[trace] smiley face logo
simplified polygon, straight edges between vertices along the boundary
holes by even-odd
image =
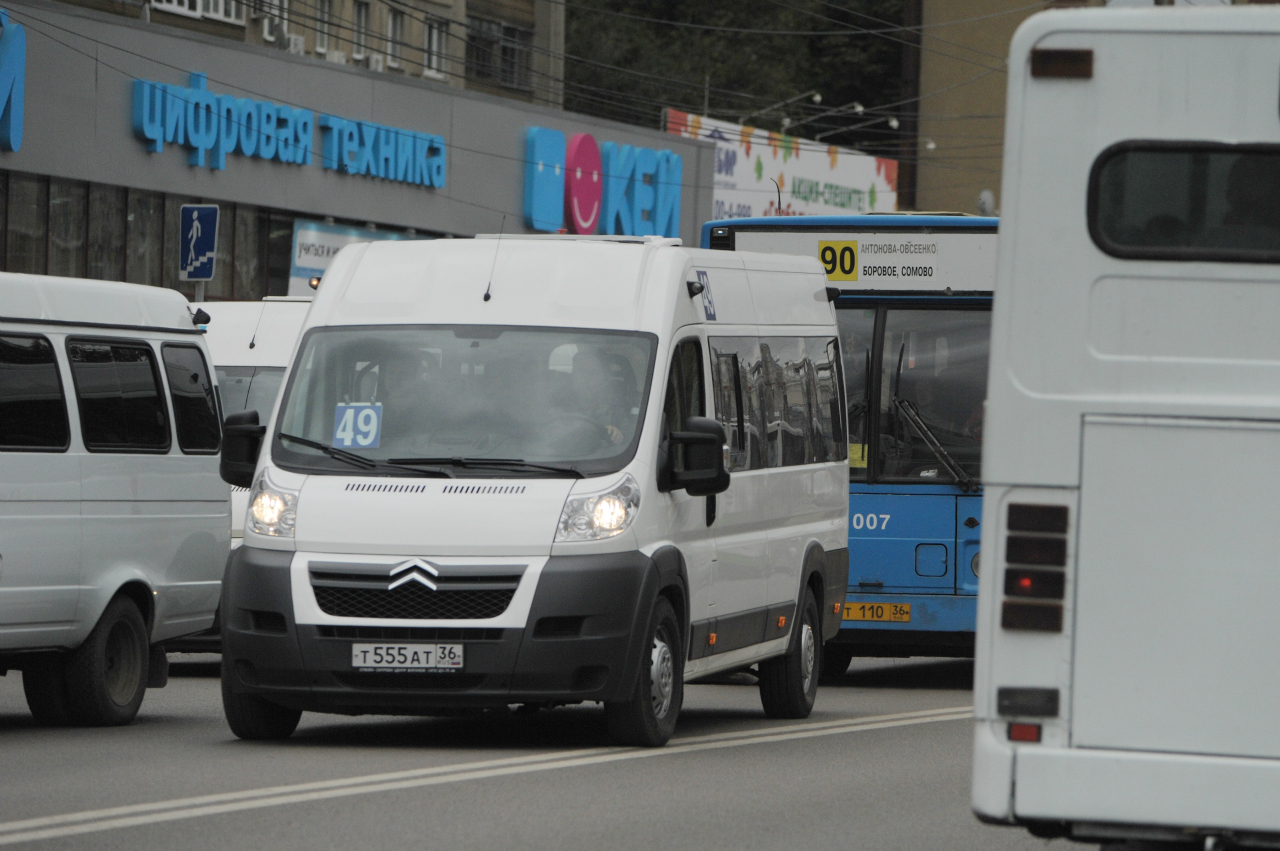
[[[572,232],[578,234],[595,234],[599,224],[603,184],[602,161],[598,145],[591,135],[583,133],[572,136],[567,147],[565,185],[565,217]]]

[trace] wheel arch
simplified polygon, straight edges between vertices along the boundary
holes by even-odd
[[[688,577],[684,557],[677,547],[669,545],[657,549],[651,557],[658,574],[658,585],[657,594],[668,598],[680,619],[680,626],[686,642],[688,642],[691,619]]]
[[[131,600],[138,608],[142,616],[149,636],[154,632],[155,606],[155,592],[140,579],[132,579],[120,586],[110,599],[116,596],[124,596]]]

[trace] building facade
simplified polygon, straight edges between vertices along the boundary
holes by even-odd
[[[354,36],[331,33],[327,44],[316,29],[304,32],[302,53],[261,41],[265,35],[297,36],[299,32],[244,14],[252,33],[241,39],[162,24],[155,3],[145,17],[34,0],[7,6],[10,20],[0,40],[0,93],[7,116],[20,112],[20,144],[9,146],[0,137],[0,263],[5,271],[94,277],[170,287],[211,299],[248,299],[287,294],[322,264],[315,257],[352,238],[422,238],[557,229],[555,192],[564,193],[563,160],[532,161],[530,139],[589,137],[601,151],[649,151],[679,177],[664,194],[663,228],[695,245],[698,225],[712,213],[713,144],[565,112],[527,88],[512,96],[502,78],[506,30],[498,43],[497,82],[473,85],[465,71],[472,42],[446,42],[438,76],[420,54],[402,53],[391,67],[386,41],[365,40],[364,65],[353,64]],[[201,286],[182,280],[180,208],[196,201],[219,205],[214,278]],[[639,206],[655,176],[637,168],[610,182]],[[510,20],[512,4],[456,1],[448,13],[490,8],[496,20]],[[26,81],[16,102],[12,76],[20,31]],[[535,175],[540,203],[553,211],[535,223],[528,214]],[[642,232],[653,211],[637,206],[629,220]],[[404,22],[405,42],[424,36]],[[383,56],[382,71],[371,66],[375,48]],[[375,13],[369,26],[387,26]],[[560,184],[540,179],[560,174]]]

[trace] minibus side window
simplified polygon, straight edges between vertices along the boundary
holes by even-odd
[[[686,420],[692,416],[705,416],[705,398],[704,394],[701,349],[698,340],[687,340],[677,345],[674,353],[664,401],[664,427],[667,433],[674,431],[683,431]],[[684,447],[678,444],[675,448],[674,470],[684,471]]]
[[[712,354],[711,364],[713,389],[717,420],[724,426],[730,448],[730,471],[736,471],[764,468],[767,455],[766,431],[760,402],[759,379],[761,373],[759,341],[754,337],[720,337],[707,340]]]
[[[87,449],[97,452],[167,452],[170,444],[170,431],[154,353],[144,341],[70,339],[66,344],[76,391],[84,442]]]
[[[179,447],[185,453],[216,453],[220,445],[220,428],[217,405],[207,366],[200,350],[193,346],[167,344],[161,348],[169,386]]]
[[[0,335],[0,450],[37,451],[42,450],[65,451],[69,444],[69,425],[65,399],[53,346],[46,338],[39,336]]]

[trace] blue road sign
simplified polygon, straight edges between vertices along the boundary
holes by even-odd
[[[218,205],[182,205],[180,212],[179,253],[179,281],[209,281],[214,277],[219,209]]]

